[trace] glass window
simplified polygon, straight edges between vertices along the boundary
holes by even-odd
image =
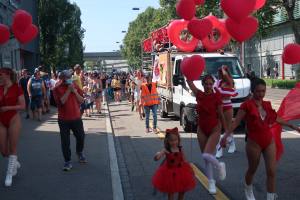
[[[228,67],[233,78],[243,78],[244,76],[241,66],[237,57],[214,57],[212,58],[205,58],[206,62],[206,67],[204,73],[201,75],[203,76],[207,74],[210,74],[215,76],[216,78],[218,75],[218,70],[222,65],[226,65]]]

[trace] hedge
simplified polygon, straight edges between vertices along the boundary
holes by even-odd
[[[266,82],[267,86],[269,86],[273,88],[287,89],[291,89],[295,87],[296,83],[299,81],[297,80],[288,80],[272,79],[264,79]]]

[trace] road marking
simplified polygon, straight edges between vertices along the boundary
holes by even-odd
[[[196,177],[199,181],[206,189],[207,191],[208,189],[208,180],[206,176],[202,173],[200,169],[199,169],[192,163],[190,163],[190,165],[192,168],[194,172]],[[220,200],[229,200],[229,198],[217,187],[216,186],[217,191],[216,195],[211,195],[215,198],[213,199]]]
[[[114,200],[124,200],[124,198],[121,180],[119,170],[117,159],[113,135],[112,127],[111,118],[108,108],[107,104],[105,107],[106,121],[106,127],[107,137],[109,152],[110,164],[112,185],[113,199]]]
[[[208,180],[207,178],[195,164],[191,163],[190,164],[194,172],[196,177],[198,180],[204,187],[208,192]],[[217,192],[217,194],[212,196],[217,200],[229,200],[229,198],[217,187],[216,186]],[[160,139],[164,139],[165,137],[165,132],[162,132],[158,127],[157,130],[158,131],[157,135],[159,138]],[[152,128],[152,125],[150,125],[150,128]]]

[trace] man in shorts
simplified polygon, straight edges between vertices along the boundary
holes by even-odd
[[[28,82],[27,88],[30,101],[30,107],[32,111],[33,115],[32,118],[35,119],[37,118],[39,122],[40,120],[41,122],[42,110],[42,101],[46,94],[46,89],[42,79],[41,78],[40,71],[37,69],[35,69],[34,74],[30,80]]]

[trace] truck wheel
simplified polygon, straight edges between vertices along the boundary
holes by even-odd
[[[164,111],[163,106],[163,102],[161,102],[160,107],[160,117],[163,118],[167,118],[168,117],[168,113]]]
[[[181,112],[180,117],[180,122],[182,127],[185,132],[191,132],[192,130],[192,125],[188,120],[183,108],[182,107],[180,114]]]

